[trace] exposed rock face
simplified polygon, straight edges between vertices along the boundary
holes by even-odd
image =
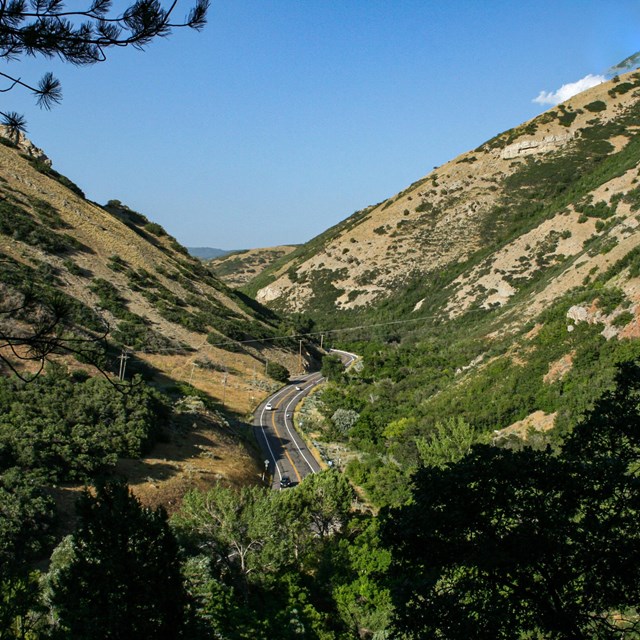
[[[602,314],[598,313],[594,314],[590,313],[588,309],[582,306],[574,305],[567,310],[567,318],[577,323],[580,322],[587,322],[591,323],[601,321],[602,319]]]
[[[572,138],[573,134],[569,133],[565,135],[550,135],[538,140],[534,139],[521,141],[510,145],[503,149],[501,153],[501,158],[505,160],[541,153],[544,153],[555,150],[562,146]]]
[[[22,133],[18,131],[17,136],[10,132],[8,128],[0,124],[0,136],[7,138],[16,144],[19,150],[35,160],[39,161],[51,168],[52,163],[51,160],[47,157],[43,150],[37,147]]]
[[[588,308],[578,305],[573,305],[567,312],[567,319],[573,323],[568,325],[568,330],[572,331],[575,325],[584,322],[588,324],[600,324],[604,326],[601,334],[607,341],[617,336],[621,333],[621,329],[615,325],[615,320],[623,311],[620,307],[608,315],[595,306]],[[633,305],[629,309],[637,318],[637,306]]]
[[[268,286],[260,291],[261,296],[259,301],[262,303],[271,301],[277,299],[287,291],[286,287],[289,283],[287,278],[282,285],[278,286]]]

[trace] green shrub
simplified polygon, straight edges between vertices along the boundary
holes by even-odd
[[[99,305],[103,308],[109,311],[116,317],[123,317],[127,310],[124,299],[120,295],[119,290],[110,282],[102,278],[95,278],[89,288],[94,293],[99,297]]]
[[[73,275],[80,276],[84,273],[82,269],[71,259],[65,259],[63,262],[64,267],[66,268],[69,273]]]
[[[166,421],[167,409],[160,395],[139,381],[126,396],[103,378],[91,378],[84,381],[75,381],[59,367],[51,367],[47,374],[26,385],[9,379],[0,379],[0,450],[4,451],[0,464],[2,468],[17,466],[39,472],[51,481],[86,480],[103,470],[114,465],[118,457],[137,457],[147,450],[155,440]]]
[[[616,316],[612,322],[613,326],[618,327],[623,327],[630,323],[636,317],[629,311],[624,311]]]
[[[572,111],[566,111],[561,105],[562,114],[558,118],[559,123],[563,126],[568,127],[571,125],[577,116],[577,113]]]
[[[608,93],[611,97],[615,97],[618,95],[626,93],[635,87],[637,85],[627,82],[618,84],[608,91]]]
[[[144,225],[144,229],[149,232],[157,236],[161,237],[167,235],[167,233],[161,225],[153,222],[149,222]]]
[[[605,102],[601,100],[597,100],[584,106],[585,109],[591,112],[600,112],[606,110],[607,107]]]
[[[125,272],[128,268],[126,263],[119,255],[113,255],[108,258],[107,266],[114,271]]]
[[[32,216],[23,208],[5,199],[0,202],[0,233],[19,241],[39,248],[49,253],[56,254],[68,252],[80,248],[80,244],[72,236],[57,233],[43,224],[37,223]],[[49,215],[48,219],[55,226],[60,226],[56,221],[60,218],[53,216],[52,211],[40,209],[41,218]]]
[[[290,377],[290,373],[288,369],[284,366],[276,362],[268,361],[266,368],[266,374],[278,382],[287,383]]]

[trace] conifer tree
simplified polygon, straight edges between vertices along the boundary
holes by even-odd
[[[71,540],[72,551],[67,564],[57,568],[51,582],[51,600],[61,637],[89,639],[143,638],[172,639],[177,637],[182,626],[185,600],[176,541],[167,523],[167,516],[163,509],[153,510],[142,506],[123,483],[109,483],[97,489],[95,497],[86,491],[78,502],[79,525]]]
[[[5,62],[18,61],[26,57],[58,58],[75,65],[87,65],[106,61],[108,49],[131,46],[140,49],[156,38],[169,36],[173,28],[182,27],[201,29],[205,23],[209,0],[197,0],[183,21],[173,22],[177,1],[171,2],[166,9],[159,0],[138,0],[121,11],[114,11],[112,0],[94,0],[76,3],[73,9],[67,9],[63,0],[1,0],[0,5],[0,56]],[[0,76],[7,82],[0,92],[7,92],[18,86],[32,92],[39,106],[48,109],[62,99],[61,82],[50,72],[46,72],[38,82],[31,82],[2,69]],[[2,122],[14,135],[25,130],[25,121],[23,116],[14,112],[0,111]]]

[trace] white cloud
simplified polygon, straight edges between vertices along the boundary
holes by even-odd
[[[590,74],[575,82],[566,84],[562,86],[555,92],[551,92],[541,91],[539,95],[532,102],[544,105],[556,105],[566,100],[583,91],[606,81],[605,77],[601,75],[594,75]]]

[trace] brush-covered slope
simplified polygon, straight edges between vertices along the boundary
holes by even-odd
[[[362,309],[393,299],[414,300],[416,310],[422,307],[454,316],[473,306],[506,305],[518,291],[538,282],[539,288],[530,295],[528,310],[535,309],[630,252],[640,242],[637,229],[640,104],[640,74],[632,72],[587,91],[438,168],[385,202],[363,209],[279,261],[248,286],[260,302],[276,309],[332,314],[337,310]],[[434,309],[434,291],[439,301]]]
[[[33,290],[38,298],[61,298],[72,310],[72,329],[84,336],[97,335],[108,325],[110,341],[116,348],[104,366],[117,373],[119,364],[117,357],[125,347],[129,354],[128,373],[150,366],[173,379],[187,379],[220,399],[226,394],[227,406],[245,413],[259,392],[251,381],[259,378],[266,358],[294,367],[298,352],[288,351],[286,344],[265,340],[280,334],[274,314],[226,286],[159,226],[115,199],[102,207],[85,199],[79,187],[54,171],[44,155],[21,139],[18,146],[5,137],[0,147],[0,285],[3,299],[0,317],[3,335],[13,335],[34,328],[41,319],[37,314],[25,315],[10,312],[20,305],[26,293]]]
[[[636,376],[640,345],[640,74],[632,73],[577,96],[570,101],[452,161],[383,204],[361,211],[295,252],[278,266],[280,277],[261,286],[261,298],[279,307],[309,310],[325,332],[325,344],[338,341],[363,358],[334,384],[330,385],[304,417],[315,443],[345,467],[352,481],[378,506],[404,504],[409,498],[413,472],[421,466],[445,464],[465,454],[475,441],[510,448],[557,446],[621,380],[620,375]]]
[[[236,251],[210,259],[209,265],[214,274],[231,287],[242,287],[258,276],[275,262],[291,253],[297,247],[292,245],[284,245],[282,246]]]

